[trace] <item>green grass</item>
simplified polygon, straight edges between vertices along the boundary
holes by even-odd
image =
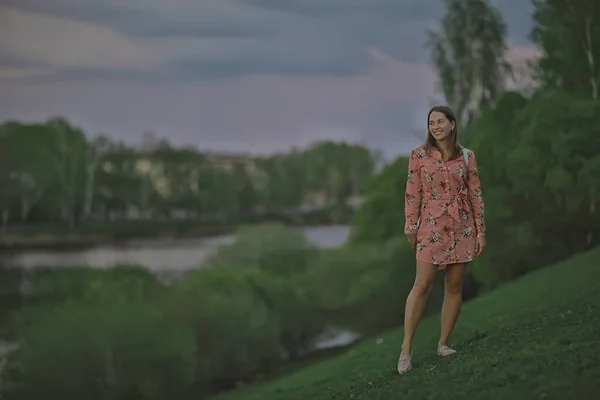
[[[323,400],[327,399],[352,400],[441,399],[595,399],[600,397],[600,248],[541,270],[465,304],[453,337],[453,345],[460,353],[449,359],[441,359],[434,353],[439,333],[439,316],[427,318],[420,325],[415,342],[412,371],[403,376],[398,375],[395,369],[403,332],[399,329],[381,335],[382,343],[378,345],[375,338],[366,341],[342,354],[277,380],[216,396],[213,400]]]

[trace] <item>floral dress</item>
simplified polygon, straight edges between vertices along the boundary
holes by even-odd
[[[484,215],[484,205],[475,155],[472,151],[468,150],[468,168],[462,155],[455,159],[444,161],[440,152],[434,149],[428,156],[422,145],[411,152],[409,163],[405,199],[405,234],[417,234],[416,255],[417,260],[437,265],[439,269],[444,269],[446,265],[470,262],[475,258],[477,234],[485,232]]]

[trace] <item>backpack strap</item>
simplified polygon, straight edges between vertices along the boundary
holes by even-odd
[[[466,165],[467,170],[465,173],[465,179],[468,181],[468,163],[469,165],[468,149],[464,147],[463,147],[462,151],[464,160]],[[468,184],[468,182],[466,183]]]

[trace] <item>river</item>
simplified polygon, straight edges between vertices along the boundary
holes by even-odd
[[[225,235],[207,238],[132,240],[115,245],[102,246],[86,249],[60,250],[51,251],[43,250],[31,250],[0,254],[0,265],[7,267],[13,267],[22,269],[33,269],[41,267],[55,267],[86,266],[98,268],[106,268],[118,264],[140,265],[149,269],[165,280],[175,279],[180,276],[187,270],[200,267],[205,259],[216,251],[221,244],[230,243],[235,239],[235,235]],[[297,228],[303,231],[309,241],[320,248],[333,248],[344,244],[348,238],[351,227],[343,225],[335,226],[321,226]],[[361,337],[353,332],[336,329],[332,327],[323,333],[316,341],[316,349],[322,349],[348,345]]]
[[[219,245],[232,242],[235,238],[234,234],[204,238],[131,240],[122,243],[85,249],[57,250],[30,250],[0,254],[0,263],[6,267],[15,267],[22,268],[87,266],[99,268],[105,268],[118,264],[141,265],[159,274],[172,272],[178,273],[201,266],[206,259],[217,250]],[[303,231],[309,241],[321,248],[332,248],[342,245],[348,238],[350,227],[345,225],[335,225],[298,228]]]

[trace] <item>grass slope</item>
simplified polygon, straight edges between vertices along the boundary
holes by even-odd
[[[453,345],[460,353],[451,359],[441,359],[435,353],[439,329],[439,316],[425,319],[419,327],[414,348],[413,371],[404,376],[399,376],[395,370],[402,334],[400,329],[388,332],[380,337],[384,340],[379,345],[375,339],[366,341],[342,354],[282,378],[264,384],[219,395],[214,400],[313,400],[337,399],[344,400],[433,399],[595,399],[600,398],[600,248],[538,271],[475,300],[465,305],[453,337]]]

